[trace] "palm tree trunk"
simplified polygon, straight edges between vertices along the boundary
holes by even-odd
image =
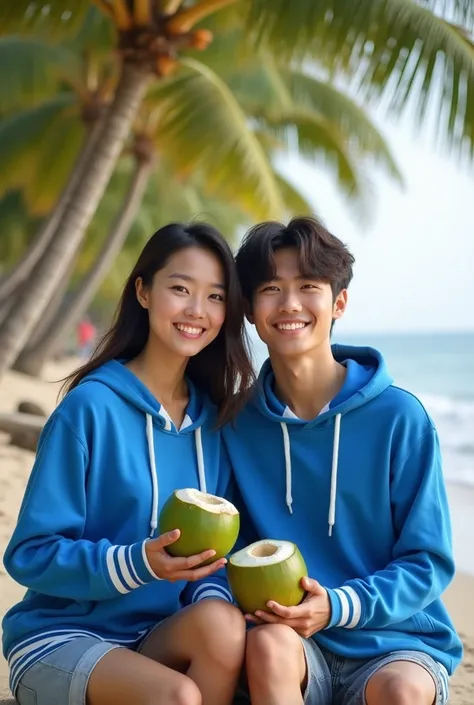
[[[97,291],[126,240],[130,229],[140,207],[151,171],[151,163],[147,161],[137,161],[135,170],[126,197],[100,252],[92,268],[82,281],[70,300],[59,311],[36,343],[22,353],[14,366],[15,370],[34,376],[40,375],[45,364],[54,354],[65,333],[73,327],[86,312]]]
[[[53,237],[59,222],[65,211],[71,199],[74,190],[80,181],[83,171],[95,149],[100,131],[100,121],[94,127],[89,134],[70,175],[68,182],[52,212],[45,220],[39,229],[36,237],[24,256],[16,265],[0,282],[0,300],[4,300],[14,293],[15,289],[28,277],[43,254]]]
[[[28,345],[22,352],[12,368],[21,371],[17,366],[18,362],[24,354],[30,352],[40,341],[63,306],[66,305],[65,298],[72,275],[77,262],[77,255],[62,279],[55,292],[46,309],[29,340]]]
[[[149,74],[139,66],[125,63],[113,101],[109,107],[100,130],[96,147],[86,166],[57,227],[55,235],[30,279],[20,300],[9,315],[0,331],[0,378],[22,350],[73,258],[81,242],[106,188],[129,131],[132,122],[137,112],[149,79]]]

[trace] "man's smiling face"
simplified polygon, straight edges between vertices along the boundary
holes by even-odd
[[[334,300],[330,284],[313,278],[301,272],[296,247],[283,247],[274,252],[275,275],[272,280],[262,283],[253,294],[252,313],[248,319],[255,324],[259,336],[272,352],[286,356],[297,356],[306,354],[329,339],[333,320],[342,316],[346,307],[347,294],[345,290],[341,291]]]

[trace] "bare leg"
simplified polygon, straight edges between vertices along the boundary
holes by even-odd
[[[245,647],[245,621],[240,611],[234,606],[221,600],[212,600],[208,599],[185,608],[163,623],[148,639],[141,650],[142,654],[168,667],[186,674],[197,686],[201,694],[203,705],[231,705],[243,663]]]
[[[155,705],[201,705],[201,695],[198,688],[190,678],[127,649],[119,648],[107,653],[98,663],[91,674],[87,690],[87,705]]]
[[[307,678],[306,669],[306,663],[303,646],[300,638],[294,630],[284,625],[274,624],[268,624],[252,628],[247,635],[246,668],[250,697],[252,705],[303,705],[303,694]]]
[[[436,698],[436,688],[433,678],[427,670],[418,664],[407,661],[392,662],[381,668],[371,677],[367,685],[365,695],[367,705],[434,705]]]

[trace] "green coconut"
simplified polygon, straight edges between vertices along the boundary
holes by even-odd
[[[303,577],[307,576],[307,568],[304,560],[298,548],[294,543],[287,541],[265,539],[251,544],[230,556],[227,567],[228,581],[236,601],[243,612],[247,614],[253,614],[258,610],[271,611],[266,604],[271,600],[285,606],[296,606],[301,602],[305,594],[301,581]]]
[[[198,554],[209,549],[216,550],[216,555],[202,564],[204,565],[226,556],[233,549],[238,536],[240,525],[240,515],[235,506],[224,498],[194,489],[181,489],[173,492],[163,507],[159,519],[159,529],[160,535],[178,528],[181,533],[177,541],[167,547],[167,551],[173,556],[186,557]]]

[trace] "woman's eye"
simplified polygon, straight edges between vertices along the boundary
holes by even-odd
[[[211,299],[223,302],[224,300],[224,299],[223,295],[219,294],[215,293],[217,294],[211,294],[210,297]]]
[[[278,287],[273,285],[270,285],[265,287],[260,291],[265,292],[271,292],[278,291]]]
[[[176,285],[172,287],[172,289],[181,293],[189,293],[187,289],[184,286],[180,285]]]

